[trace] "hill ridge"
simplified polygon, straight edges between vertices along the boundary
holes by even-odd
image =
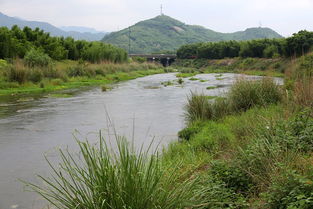
[[[164,15],[160,15],[150,19],[141,21],[120,31],[113,32],[105,36],[102,40],[104,42],[110,43],[125,49],[128,50],[129,45],[129,28],[131,33],[130,37],[131,41],[131,53],[148,53],[166,51],[173,51],[179,48],[181,45],[199,42],[212,42],[234,40],[245,40],[265,38],[281,38],[283,37],[270,28],[248,28],[243,31],[240,31],[232,33],[222,33],[197,25],[189,25],[184,23],[169,16]]]
[[[10,28],[14,25],[16,25],[22,28],[26,26],[30,27],[30,28],[34,29],[37,27],[45,31],[45,32],[49,32],[52,36],[54,36],[73,37],[74,39],[78,40],[97,41],[95,40],[100,41],[103,37],[106,34],[101,32],[97,33],[83,32],[85,33],[74,31],[65,31],[47,22],[39,21],[35,21],[25,20],[21,18],[15,17],[11,17],[0,12],[0,27],[6,27]]]

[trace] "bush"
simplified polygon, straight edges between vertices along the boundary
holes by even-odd
[[[218,181],[210,176],[209,174],[208,177],[202,184],[207,185],[207,189],[203,192],[203,196],[208,200],[204,208],[209,209],[223,209],[221,208],[230,209],[246,209],[250,208],[249,204],[245,198],[242,194],[236,193],[231,189],[227,188],[227,187],[224,182],[220,181]]]
[[[271,141],[276,142],[282,144],[289,149],[293,149],[296,151],[309,152],[313,152],[313,119],[310,115],[311,110],[308,110],[298,113],[292,118],[287,121],[280,121],[272,128],[270,138]]]
[[[96,72],[91,68],[79,64],[79,65],[74,66],[70,67],[67,71],[68,76],[72,77],[76,77],[83,76],[92,77],[96,75]]]
[[[31,50],[27,52],[24,58],[24,60],[27,66],[30,67],[47,67],[52,64],[52,60],[48,55],[38,50],[32,49]]]
[[[32,83],[37,83],[41,81],[43,77],[43,74],[41,70],[37,68],[33,68],[35,69],[28,69],[27,81],[28,80],[34,82]]]
[[[143,63],[147,61],[147,59],[143,57],[132,57],[132,59],[134,62]]]
[[[293,170],[284,170],[277,179],[273,182],[265,196],[267,200],[266,208],[275,209],[284,209],[282,208],[291,209],[309,209],[313,208],[313,186],[312,177],[309,178],[298,174]]]
[[[243,170],[239,167],[235,165],[232,164],[232,162],[225,162],[220,160],[218,161],[213,161],[211,167],[209,171],[210,173],[217,181],[221,181],[225,184],[226,188],[227,188],[231,189],[237,193],[248,194],[253,185],[253,182],[251,177]]]
[[[272,177],[280,170],[280,166],[295,166],[296,160],[301,155],[312,152],[313,148],[313,140],[312,136],[313,128],[313,121],[308,114],[304,112],[288,120],[289,121],[280,120],[273,124],[269,124],[263,128],[259,127],[254,137],[244,149],[241,149],[237,157],[239,160],[241,167],[246,170],[256,183],[261,191],[262,190],[270,185]]]

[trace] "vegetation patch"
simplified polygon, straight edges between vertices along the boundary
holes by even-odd
[[[218,88],[217,86],[210,86],[205,88],[208,90],[212,90]]]
[[[188,80],[194,81],[199,80],[198,78],[197,78],[193,77]]]
[[[164,81],[166,82],[161,82],[161,85],[165,86],[165,87],[169,86],[173,86],[174,84],[174,82],[170,81]]]
[[[69,98],[73,96],[74,95],[68,94],[64,94],[66,93],[61,94],[63,93],[57,93],[59,94],[56,93],[54,94],[48,94],[47,98],[48,97],[53,98]]]
[[[177,72],[176,77],[181,78],[186,78],[194,76],[199,73],[194,72],[196,73],[178,73]]]

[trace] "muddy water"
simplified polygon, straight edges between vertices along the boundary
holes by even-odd
[[[18,179],[29,181],[35,181],[34,174],[38,173],[48,175],[47,164],[44,159],[44,154],[51,159],[56,159],[56,147],[68,147],[75,150],[76,148],[74,135],[80,139],[88,138],[91,142],[97,142],[99,129],[106,133],[114,126],[118,133],[134,139],[135,145],[150,144],[153,139],[153,147],[167,145],[170,141],[177,140],[177,132],[184,127],[183,110],[187,95],[192,91],[202,92],[208,95],[218,96],[224,93],[235,80],[243,75],[225,73],[220,77],[216,74],[203,74],[194,76],[200,80],[191,81],[187,78],[183,79],[184,83],[179,85],[174,74],[162,74],[149,76],[117,84],[112,91],[102,92],[100,88],[96,88],[72,93],[72,97],[64,98],[37,97],[19,98],[9,98],[4,102],[0,102],[0,209],[17,208],[23,209],[42,208],[43,203],[36,194],[24,191],[23,185]],[[160,83],[172,81],[174,85],[165,86]],[[206,90],[210,86],[216,86],[216,89]],[[243,76],[253,79],[260,78],[253,76]]]

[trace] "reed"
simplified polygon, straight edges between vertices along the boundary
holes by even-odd
[[[61,209],[100,209],[124,208],[133,209],[147,209],[160,208],[164,209],[181,208],[192,208],[193,205],[199,205],[203,204],[202,195],[203,188],[197,184],[198,178],[187,178],[177,171],[178,165],[165,166],[161,163],[161,159],[156,152],[152,154],[149,150],[136,152],[123,137],[116,137],[117,147],[116,153],[110,149],[104,138],[100,134],[100,141],[98,145],[94,146],[87,142],[78,142],[80,149],[80,155],[77,156],[67,151],[60,150],[61,162],[57,167],[48,161],[53,173],[51,178],[47,178],[42,176],[38,176],[45,184],[45,186],[26,183],[31,190],[36,192],[56,207]]]

